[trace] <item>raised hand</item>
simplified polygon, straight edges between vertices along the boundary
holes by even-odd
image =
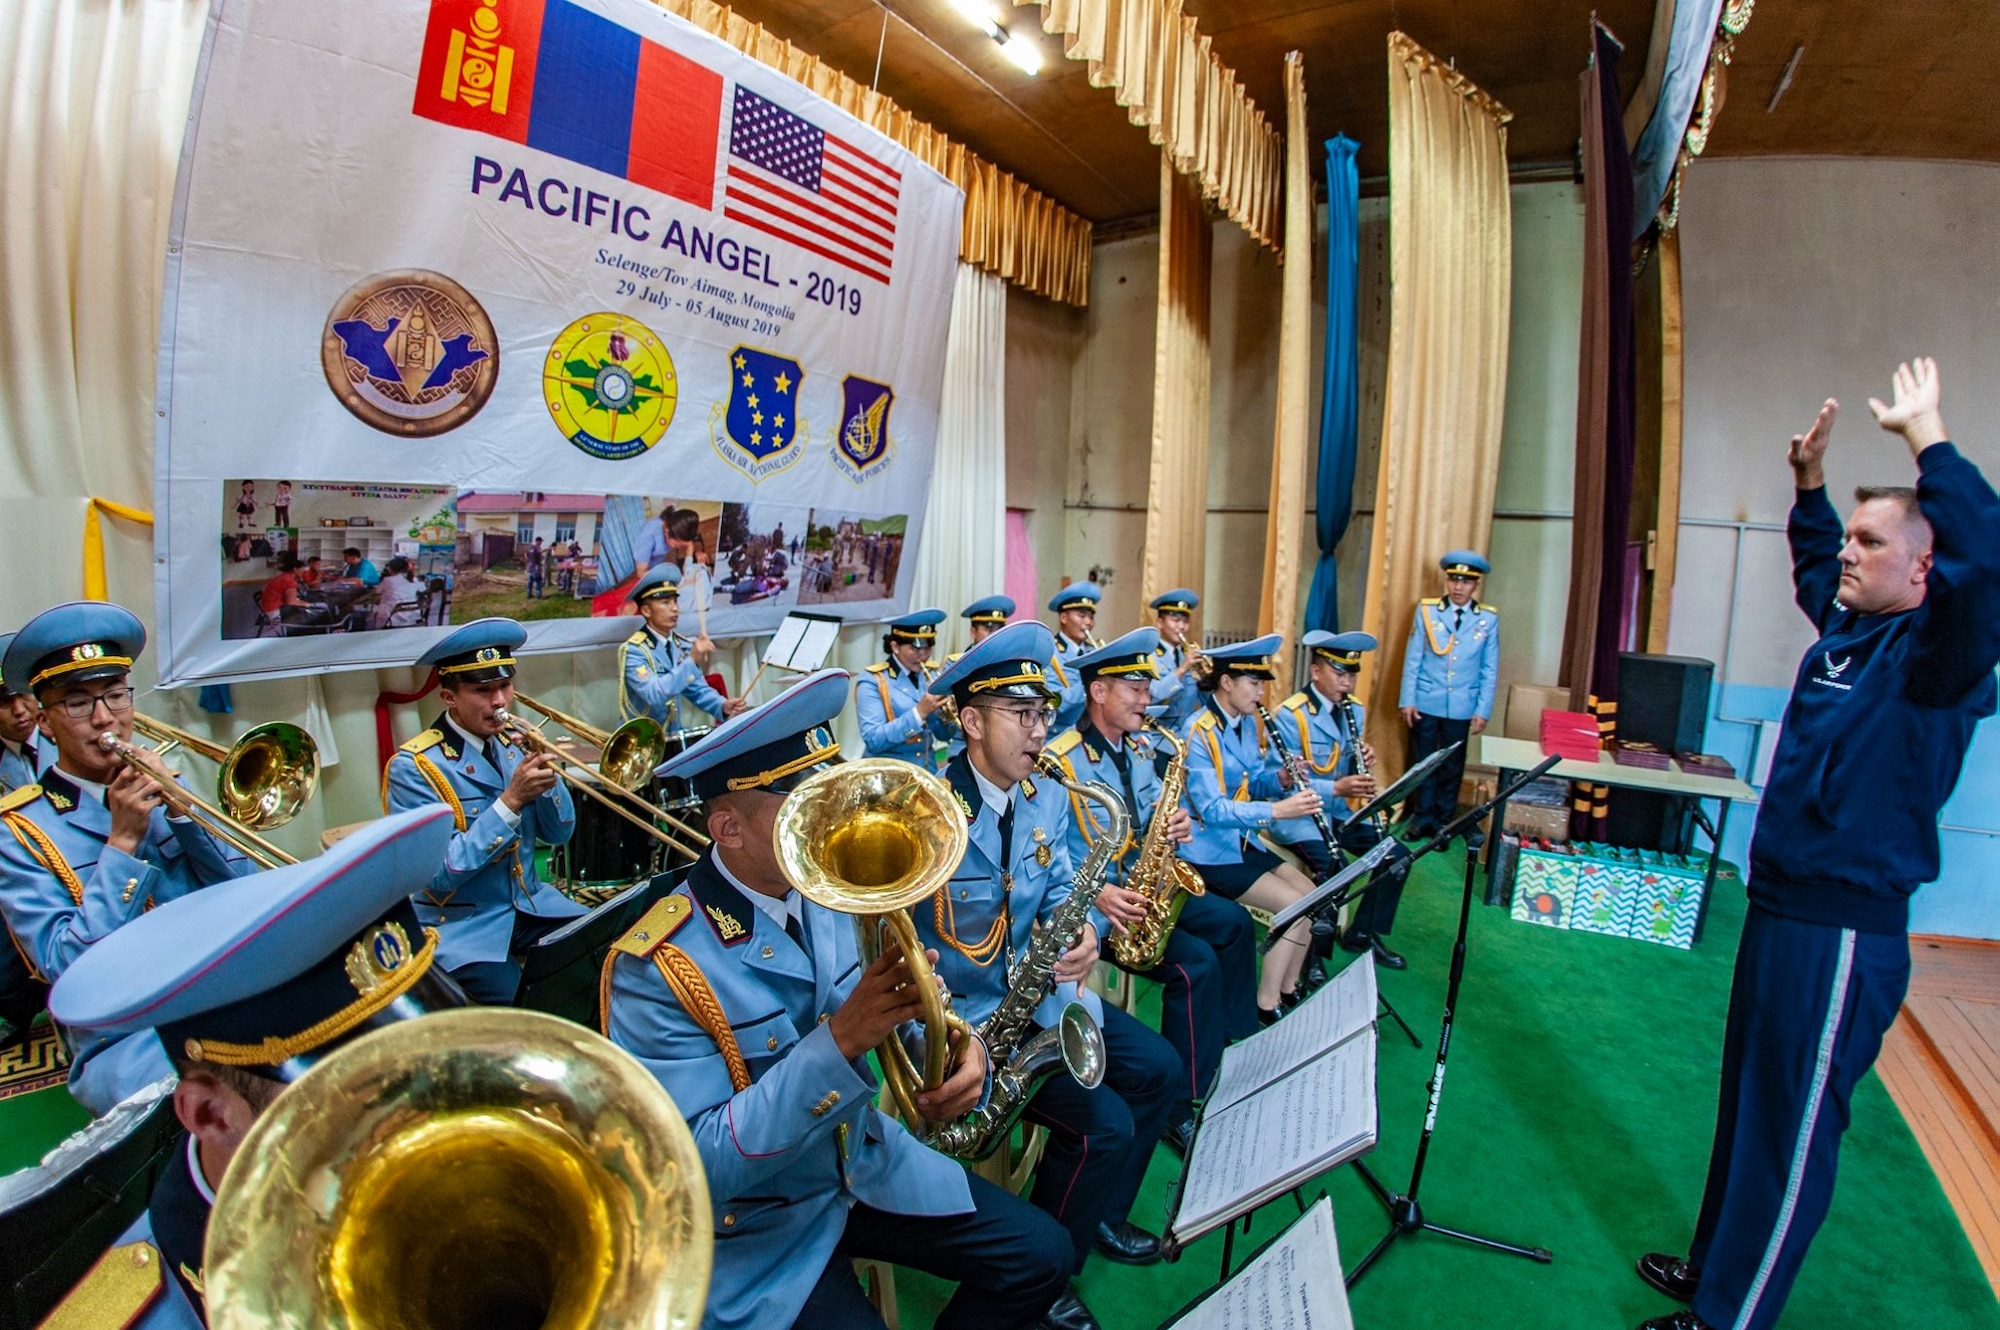
[[[1813,423],[1805,433],[1792,436],[1788,451],[1788,461],[1794,470],[1796,487],[1800,489],[1816,489],[1825,486],[1823,459],[1830,440],[1831,430],[1839,408],[1836,400],[1829,397],[1822,406]]]
[[[1921,357],[1912,362],[1899,365],[1892,378],[1894,402],[1886,405],[1873,397],[1868,402],[1878,423],[1884,430],[1902,434],[1915,456],[1931,445],[1949,438],[1940,414],[1940,382],[1935,359]]]
[[[515,767],[501,796],[502,801],[517,814],[523,812],[530,804],[553,788],[558,779],[558,769],[553,759],[545,753],[536,752],[528,755]]]

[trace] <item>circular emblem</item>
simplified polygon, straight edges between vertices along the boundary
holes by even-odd
[[[656,333],[627,316],[597,312],[575,321],[557,335],[543,369],[545,400],[556,424],[575,447],[594,457],[618,461],[641,455],[657,443],[671,423],[677,405],[678,383],[673,360]]]
[[[486,312],[466,289],[444,275],[418,268],[377,273],[346,290],[329,313],[322,339],[322,364],[330,388],[350,412],[374,429],[405,437],[426,437],[449,431],[475,416],[489,399],[497,379],[499,352],[497,337]]]

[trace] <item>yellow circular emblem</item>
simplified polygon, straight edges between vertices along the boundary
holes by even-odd
[[[477,414],[490,397],[497,380],[499,351],[497,335],[487,314],[468,290],[448,277],[428,270],[410,269],[378,273],[348,288],[330,310],[322,336],[322,367],[330,388],[350,413],[377,430],[405,437],[428,437],[454,429]]]
[[[556,424],[572,444],[592,457],[622,461],[645,453],[664,435],[676,411],[678,392],[677,374],[670,354],[656,333],[628,316],[598,312],[576,320],[561,332],[552,345],[543,370],[545,400]]]

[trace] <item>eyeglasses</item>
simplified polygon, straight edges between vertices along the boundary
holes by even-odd
[[[1020,708],[1002,707],[981,708],[989,713],[1009,716],[1025,731],[1032,732],[1049,728],[1053,720],[1054,708],[1050,707]]]
[[[133,708],[135,697],[135,690],[129,687],[117,687],[98,694],[73,694],[64,698],[57,704],[72,719],[82,720],[88,718],[100,702],[112,714],[121,714]]]

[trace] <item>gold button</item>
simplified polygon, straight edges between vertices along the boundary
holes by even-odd
[[[736,1216],[733,1213],[725,1215],[722,1222],[724,1227],[733,1227],[736,1222]]]
[[[767,1037],[767,1050],[775,1051],[778,1047],[779,1042],[776,1036],[775,1035]]]
[[[817,1019],[819,1024],[824,1024],[828,1022],[830,1018],[830,1013],[821,1013]]]
[[[771,946],[767,945],[762,948],[762,956],[767,959],[774,957],[774,950]]]
[[[823,1116],[826,1110],[824,1103],[813,1107],[810,1113],[814,1116]]]
[[[839,1091],[831,1091],[827,1097],[827,1102],[831,1105],[835,1105],[839,1103],[841,1097]]]

